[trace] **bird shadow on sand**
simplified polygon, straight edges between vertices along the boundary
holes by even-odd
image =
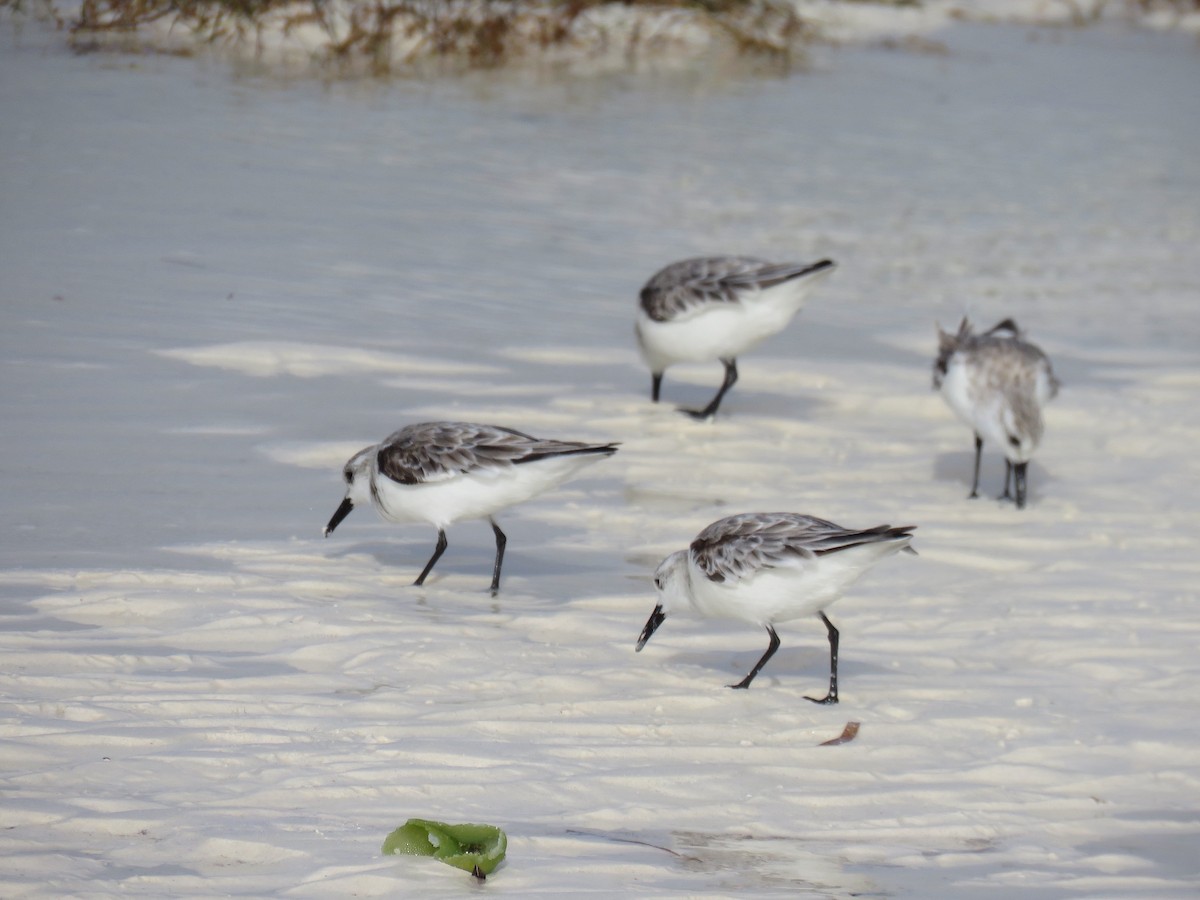
[[[522,547],[513,547],[514,530],[509,530],[509,542],[504,556],[501,592],[505,580],[511,577],[534,579],[538,577],[582,577],[613,572],[613,553],[572,546],[569,552],[557,547],[547,547],[536,542]],[[436,538],[431,534],[427,541],[399,539],[394,541],[367,541],[350,543],[328,553],[328,557],[337,559],[366,554],[391,575],[416,578],[435,549]],[[445,576],[479,578],[484,592],[490,582],[496,547],[491,540],[479,541],[467,539],[456,541],[454,532],[449,532],[447,549],[426,581],[426,586],[433,587]],[[614,575],[614,585],[619,584],[619,579]]]
[[[805,421],[822,417],[822,412],[829,404],[819,398],[766,388],[756,389],[740,380],[723,401],[716,414],[709,421],[720,423],[725,421],[734,422],[751,418],[782,418],[794,421]],[[677,381],[663,389],[661,404],[682,411],[703,409],[713,397],[719,384],[706,385],[698,381]]]
[[[751,689],[773,685],[824,694],[829,679],[829,649],[822,639],[822,646],[798,646],[790,648],[786,646],[787,636],[781,632],[781,638],[785,643],[774,655],[753,682]],[[674,666],[691,666],[711,672],[713,685],[730,684],[739,681],[754,665],[766,649],[765,631],[763,645],[760,649],[733,652],[725,651],[692,651],[672,652],[663,663]],[[880,666],[855,661],[842,654],[839,659],[838,679],[843,688],[848,679],[890,671]],[[652,645],[648,645],[641,655],[649,651]]]
[[[967,499],[971,489],[974,469],[974,449],[963,451],[944,452],[936,456],[933,465],[933,477],[935,481],[961,485],[963,499]],[[1005,460],[1001,454],[989,453],[985,444],[982,460],[978,499],[998,499],[1004,488]],[[1041,486],[1056,480],[1052,474],[1037,462],[1031,460],[1028,467],[1029,503],[1036,502],[1039,498]]]

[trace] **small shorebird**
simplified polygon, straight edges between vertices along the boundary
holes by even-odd
[[[1037,346],[1025,340],[1022,332],[1012,319],[1005,319],[983,334],[974,335],[970,322],[964,317],[956,334],[944,332],[938,327],[938,355],[933,368],[933,384],[959,418],[973,429],[975,440],[975,459],[971,498],[978,496],[982,448],[986,439],[1000,446],[1005,454],[1006,464],[1004,491],[999,499],[1013,499],[1018,509],[1025,507],[1027,465],[1043,435],[1042,407],[1057,394],[1059,383],[1053,373],[1049,359]],[[1010,480],[1015,488],[1015,496],[1010,490]]]
[[[718,256],[687,259],[667,266],[652,276],[640,292],[640,304],[635,328],[640,350],[652,373],[652,401],[658,402],[664,370],[674,363],[720,360],[725,368],[724,381],[714,398],[702,410],[680,409],[696,419],[713,417],[726,393],[738,379],[735,357],[785,328],[802,307],[811,289],[837,266],[827,258],[814,263],[773,263],[747,256]]]
[[[433,422],[406,426],[382,441],[356,453],[342,468],[347,494],[323,531],[327,538],[355,506],[373,504],[383,518],[393,522],[428,522],[438,530],[436,549],[414,584],[421,586],[448,545],[445,528],[462,519],[487,518],[497,539],[491,591],[494,596],[498,591],[506,537],[492,516],[497,511],[529,499],[569,479],[586,466],[616,452],[617,445],[539,439],[517,431],[496,426],[454,422]]]
[[[747,513],[720,519],[703,529],[687,549],[674,552],[660,563],[653,578],[660,597],[635,646],[639,652],[670,612],[687,611],[703,616],[734,619],[767,628],[770,646],[747,675],[731,688],[746,689],[781,644],[773,625],[816,613],[826,626],[830,648],[830,685],[825,698],[805,698],[820,704],[838,703],[837,669],[839,632],[823,612],[868,569],[884,558],[903,551],[916,555],[910,546],[915,526],[881,526],[855,531],[812,516],[789,513]]]

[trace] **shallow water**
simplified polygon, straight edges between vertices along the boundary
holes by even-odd
[[[405,372],[400,390],[367,367],[341,378],[255,378],[163,360],[155,350],[242,341],[305,341],[407,354],[477,369],[472,383],[522,383],[542,403],[581,387],[628,396],[648,391],[630,341],[630,309],[640,283],[664,261],[691,254],[733,251],[776,257],[835,257],[843,268],[811,304],[803,325],[767,344],[766,353],[810,359],[854,353],[920,365],[923,358],[874,341],[882,329],[928,329],[930,319],[1013,314],[1041,338],[1177,351],[1195,359],[1200,317],[1187,299],[1198,232],[1200,100],[1171,87],[1195,75],[1195,54],[1158,51],[1185,39],[1130,32],[956,28],[946,56],[865,50],[819,51],[811,69],[786,78],[612,77],[550,84],[490,74],[437,83],[334,83],[231,78],[217,61],[67,55],[41,45],[10,47],[3,57],[4,260],[4,414],[10,423],[1,560],[6,565],[144,563],[146,552],[171,543],[260,536],[262,508],[277,511],[269,532],[303,535],[320,525],[312,479],[268,478],[253,448],[266,441],[375,439],[418,410],[450,415],[462,391],[441,373]],[[552,348],[579,366],[529,364],[527,351]],[[1087,374],[1089,365],[1065,357],[1059,364],[1068,382]]]

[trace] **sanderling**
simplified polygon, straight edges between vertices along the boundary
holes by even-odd
[[[1003,448],[1006,460],[1004,492],[999,499],[1014,499],[1018,509],[1025,506],[1027,465],[1043,434],[1042,406],[1057,393],[1059,385],[1046,355],[1035,345],[1025,340],[1013,319],[1006,319],[981,335],[974,335],[968,319],[964,317],[956,334],[945,333],[938,327],[939,348],[933,371],[933,388],[938,389],[952,410],[973,429],[975,437],[974,475],[970,497],[978,497],[982,447],[986,438]],[[1015,498],[1010,491],[1010,481],[1014,482]]]
[[[880,526],[854,531],[812,516],[789,513],[747,513],[720,519],[702,530],[689,547],[666,556],[653,576],[660,599],[635,644],[639,652],[668,614],[681,609],[704,616],[730,618],[766,627],[770,646],[747,675],[731,688],[746,689],[781,644],[773,625],[816,613],[826,626],[830,648],[831,670],[828,695],[821,699],[805,697],[819,704],[838,703],[837,670],[839,633],[823,612],[870,567],[885,557],[901,551],[916,553],[910,546],[915,526]]]
[[[491,591],[494,596],[498,590],[506,537],[491,515],[497,511],[529,499],[569,479],[585,466],[615,453],[618,445],[540,439],[517,431],[496,426],[455,422],[433,422],[406,426],[379,443],[359,451],[345,464],[342,475],[347,485],[346,496],[324,529],[326,538],[356,506],[372,503],[384,519],[395,522],[428,522],[439,531],[435,551],[414,583],[421,586],[448,545],[445,529],[456,521],[487,517],[497,540]]]
[[[810,290],[836,267],[828,258],[814,263],[773,263],[747,256],[722,256],[687,259],[667,266],[652,276],[641,291],[636,331],[640,352],[652,371],[652,400],[658,402],[664,370],[675,362],[720,360],[725,368],[724,381],[714,398],[703,410],[680,410],[700,420],[714,415],[726,393],[738,379],[736,356],[785,328],[802,306]]]

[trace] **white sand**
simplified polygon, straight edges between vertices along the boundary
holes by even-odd
[[[195,60],[65,55],[57,40],[28,33],[0,50],[0,410],[5,454],[0,471],[0,894],[6,897],[464,896],[471,878],[434,862],[379,856],[383,836],[410,816],[493,823],[509,832],[509,860],[482,889],[500,896],[1194,897],[1200,883],[1199,564],[1200,326],[1200,53],[1187,37],[1113,28],[1038,30],[975,26],[940,31],[949,55],[822,51],[814,71],[776,80],[624,77],[533,86],[493,75],[446,83],[277,83]],[[726,690],[766,647],[756,630],[670,619],[640,655],[632,645],[654,601],[647,576],[658,559],[722,514],[784,508],[856,525],[917,523],[919,557],[888,560],[829,612],[842,631],[841,705],[822,709],[802,700],[828,677],[820,622],[784,625],[781,650],[747,693]],[[355,512],[328,541],[320,530],[342,496],[337,468],[352,451],[413,420],[474,417],[559,437],[623,440],[622,451],[578,481],[501,517],[510,541],[501,597],[487,596],[492,547],[487,525],[461,524],[425,590],[410,586],[435,536]],[[648,401],[649,379],[631,346],[634,296],[652,270],[686,254],[729,251],[842,263],[793,328],[740,361],[741,377],[714,424],[697,424]],[[928,387],[936,320],[952,325],[965,310],[984,326],[1013,315],[1050,354],[1064,383],[1030,474],[1029,509],[967,499],[972,439]],[[702,403],[721,377],[717,364],[669,371],[666,400]],[[851,720],[863,723],[853,743],[818,748]],[[1003,463],[988,453],[983,487],[996,493]]]

